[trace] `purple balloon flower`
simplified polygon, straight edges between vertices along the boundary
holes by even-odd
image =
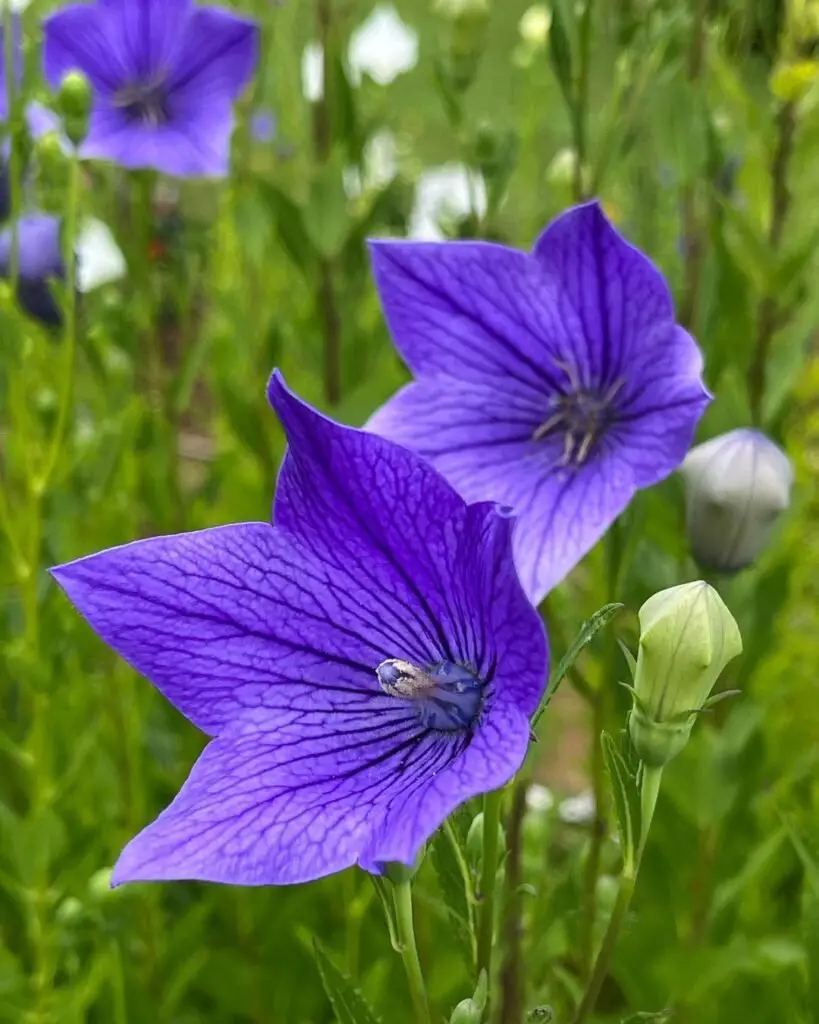
[[[268,392],[290,441],[278,483],[273,524],[249,523],[136,542],[53,569],[58,582],[101,637],[151,680],[170,702],[212,738],[174,802],[126,847],[114,871],[114,882],[197,878],[241,885],[304,882],[357,864],[377,873],[386,861],[412,864],[422,845],[460,802],[506,783],[524,760],[531,716],[544,688],[548,656],[542,624],[517,581],[511,549],[511,521],[492,503],[467,505],[427,462],[382,438],[329,421],[293,396],[275,373]]]
[[[514,540],[518,571],[529,596],[538,603],[593,546],[638,490],[668,476],[685,457],[696,425],[710,398],[701,380],[702,358],[694,340],[675,323],[671,295],[659,270],[614,230],[595,201],[566,211],[543,232],[531,254],[483,242],[374,242],[372,252],[376,282],[395,342],[416,378],[374,415],[367,427],[423,454],[470,501],[493,499],[510,506],[518,517]]]
[[[64,280],[65,266],[61,245],[61,222],[57,217],[36,211],[23,214],[17,221],[18,270],[17,297],[21,307],[33,317],[48,326],[59,327],[62,323],[62,312],[52,292],[50,283],[52,279]],[[0,277],[7,279],[10,275],[14,229],[9,223],[0,232]]]
[[[78,69],[88,77],[94,92],[94,103],[87,137],[81,149],[82,157],[108,159],[126,168],[151,168],[176,176],[224,176],[228,173],[230,140],[234,124],[233,104],[250,80],[258,60],[259,31],[256,23],[219,9],[195,7],[190,0],[98,0],[93,4],[73,5],[59,10],[45,20],[45,75],[55,90],[67,72]]]

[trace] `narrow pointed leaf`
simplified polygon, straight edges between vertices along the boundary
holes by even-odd
[[[325,991],[331,1004],[339,1024],[382,1024],[368,1004],[359,990],[348,977],[341,972],[323,950],[318,941],[314,941],[314,954]]]

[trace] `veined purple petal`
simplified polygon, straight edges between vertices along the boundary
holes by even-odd
[[[183,44],[183,34],[194,7],[192,0],[98,0],[101,12],[106,14],[105,25],[108,42],[126,76],[126,80],[135,81],[159,80],[167,74]]]
[[[675,324],[669,290],[657,269],[612,228],[595,202],[567,211],[543,233],[532,255],[486,243],[373,243],[373,267],[384,311],[395,342],[418,381],[395,396],[373,418],[368,427],[426,456],[470,501],[489,500],[507,503],[518,517],[514,543],[519,573],[533,601],[539,601],[597,541],[639,488],[656,483],[680,465],[709,397],[701,379],[702,357],[692,337]]]
[[[236,101],[249,82],[258,62],[259,52],[259,31],[256,23],[225,11],[198,7],[188,20],[185,30],[184,41],[168,80],[168,87],[175,103],[185,103],[189,106],[201,105],[210,95],[220,100]]]
[[[83,158],[110,159],[127,168],[153,168],[174,176],[224,176],[228,173],[230,144],[234,123],[233,104],[251,77],[258,61],[258,25],[224,10],[197,7],[188,0],[98,0],[94,4],[71,6],[56,13],[45,21],[45,74],[55,89],[66,72],[77,68],[88,76],[95,93],[88,134],[81,151]]]
[[[60,9],[44,20],[44,46],[43,57],[45,77],[53,90],[58,90],[65,75],[70,71],[79,70],[86,76],[97,93],[109,95],[122,86],[128,77],[128,71],[122,63],[122,53],[113,48],[107,12],[96,4],[75,4]]]
[[[196,879],[244,885],[288,884],[312,880],[357,864],[376,873],[385,861],[412,863],[420,845],[464,799],[499,786],[509,778],[509,765],[522,762],[528,738],[528,720],[515,706],[503,703],[470,740],[461,739],[455,748],[442,734],[421,733],[400,709],[389,715],[371,716],[341,711],[332,718],[308,712],[253,713],[207,747],[178,796],[167,810],[126,847],[115,869],[113,881]]]
[[[144,674],[192,721],[214,738],[173,805],[129,845],[116,869],[115,880],[197,878],[247,884],[287,883],[314,878],[356,863],[375,871],[385,859],[412,863],[421,845],[460,801],[504,783],[521,764],[528,740],[528,718],[543,690],[547,653],[542,625],[518,582],[511,553],[511,522],[489,504],[468,506],[422,458],[376,436],[335,424],[295,399],[275,374],[268,392],[288,435],[289,446],[281,474],[272,524],[245,524],[135,543],[56,568],[55,577],[101,637]],[[447,663],[481,687],[469,723],[441,729],[419,712],[424,693],[402,699],[383,687],[377,669],[396,658],[428,673]]]

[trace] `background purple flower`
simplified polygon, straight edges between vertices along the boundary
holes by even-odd
[[[138,542],[56,568],[54,575],[97,632],[212,739],[175,801],[127,846],[115,870],[115,881],[194,878],[242,884],[292,883],[311,879],[357,864],[376,872],[385,861],[412,863],[422,844],[460,802],[504,783],[520,766],[528,744],[529,720],[545,684],[546,646],[541,622],[518,584],[511,552],[511,523],[492,504],[467,505],[424,460],[384,439],[330,422],[292,396],[274,374],[269,393],[291,443],[278,483],[273,524],[251,523]]]
[[[222,10],[195,7],[190,0],[97,0],[96,4],[66,6],[45,21],[45,74],[54,89],[68,71],[79,70],[88,77],[95,93],[88,136],[81,150],[84,157],[109,159],[127,168],[152,168],[176,176],[223,176],[228,172],[230,140],[234,124],[233,104],[250,80],[258,60],[258,29],[255,23]]]
[[[61,246],[61,223],[58,217],[38,212],[28,212],[17,220],[18,274],[17,299],[23,309],[36,319],[48,326],[57,327],[62,324],[62,312],[52,293],[50,283],[52,279],[65,279],[65,267]],[[13,227],[8,223],[0,233],[0,276],[7,279],[10,275],[11,254],[13,241]]]
[[[568,211],[544,231],[531,254],[483,242],[375,242],[371,248],[376,281],[394,340],[416,378],[373,416],[368,427],[425,455],[470,501],[489,499],[509,505],[519,517],[514,549],[522,582],[533,601],[539,602],[597,541],[637,491],[667,477],[683,459],[709,397],[701,381],[702,357],[693,339],[675,323],[671,295],[658,269],[614,231],[596,201]]]

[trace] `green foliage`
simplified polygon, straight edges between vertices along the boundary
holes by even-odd
[[[421,34],[419,65],[388,86],[354,82],[341,57],[352,29],[372,10],[368,0],[332,0],[334,52],[327,92],[328,146],[317,137],[317,110],[300,93],[300,54],[316,30],[313,1],[237,0],[231,5],[264,21],[263,67],[238,112],[232,177],[225,183],[161,183],[94,162],[85,165],[78,212],[105,220],[127,257],[127,277],[82,297],[75,356],[62,336],[26,319],[0,283],[0,1022],[35,1024],[411,1024],[406,981],[373,885],[360,871],[289,889],[247,891],[192,884],[107,888],[110,869],[125,842],[173,799],[204,739],[92,634],[50,583],[47,567],[140,536],[268,517],[284,440],[263,393],[274,364],[298,392],[344,422],[359,424],[408,377],[390,343],[367,267],[366,236],[407,233],[417,179],[426,167],[461,161],[485,176],[487,203],[444,219],[447,234],[492,238],[527,248],[551,216],[594,191],[622,232],[647,251],[670,280],[680,317],[703,347],[713,402],[699,439],[754,421],[783,444],[797,467],[795,506],[760,562],[732,580],[713,580],[741,627],[746,650],[720,683],[743,694],[701,715],[688,746],[666,770],[634,897],[601,988],[594,1020],[630,1022],[806,1024],[819,1018],[819,832],[817,828],[819,609],[819,361],[818,355],[819,107],[811,70],[793,62],[817,43],[794,35],[788,4],[685,0],[557,0],[547,38],[522,40],[519,25],[530,0],[495,0],[478,52],[457,66],[429,0],[394,0],[401,16]],[[616,877],[639,835],[634,766],[610,739],[625,727],[627,670],[614,640],[636,651],[634,612],[652,592],[699,576],[685,543],[682,488],[672,479],[638,496],[618,527],[619,570],[599,547],[549,599],[547,617],[555,667],[548,695],[573,687],[607,741],[568,766],[596,791],[591,819],[574,822],[555,806],[506,807],[504,876],[516,882],[501,892],[487,1022],[571,1021],[611,913]],[[436,835],[414,883],[418,943],[436,1023],[475,990],[476,880],[464,850],[472,806]],[[16,120],[9,133],[34,154],[25,201],[64,214],[70,169],[58,145],[32,142]],[[542,719],[527,769],[540,778],[566,778],[554,758],[563,727],[561,692]],[[36,45],[39,17],[55,5],[37,0],[25,11],[25,97],[46,99]],[[396,136],[396,176],[389,182],[368,177],[368,142],[385,127]],[[254,142],[248,122],[260,106],[274,109],[281,129],[274,143]],[[771,81],[800,85],[793,104],[771,93]],[[752,372],[761,350],[768,362],[761,386]]]

